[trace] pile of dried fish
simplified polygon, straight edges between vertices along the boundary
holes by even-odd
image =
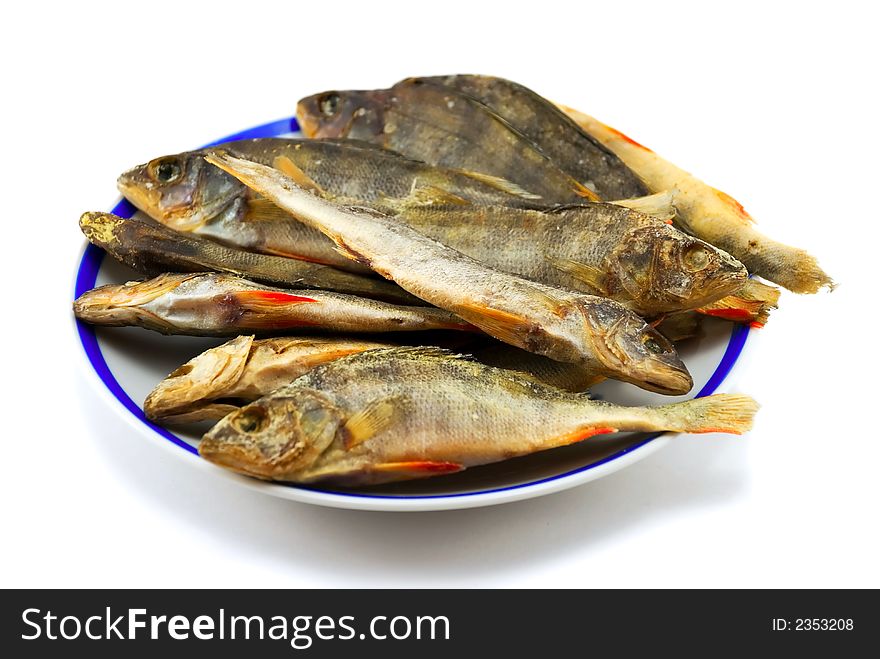
[[[120,175],[117,187],[147,218],[125,219],[104,213],[85,213],[79,223],[89,241],[151,279],[95,288],[73,302],[77,318],[98,325],[135,325],[168,334],[235,337],[192,358],[156,386],[143,405],[147,417],[164,424],[216,421],[200,442],[200,455],[221,466],[263,479],[356,486],[445,474],[618,431],[744,432],[758,407],[747,395],[717,395],[658,407],[623,407],[589,399],[588,388],[608,377],[662,394],[685,395],[694,384],[674,345],[698,335],[703,316],[763,325],[777,304],[780,289],[749,277],[755,274],[796,292],[809,293],[832,283],[810,255],[760,235],[738,203],[589,116],[555,105],[516,82],[486,76],[456,75],[403,80],[387,90],[323,92],[301,100],[296,111],[306,139],[253,139],[157,158]]]

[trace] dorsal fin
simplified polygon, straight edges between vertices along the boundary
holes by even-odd
[[[324,190],[287,156],[282,155],[276,157],[273,162],[273,167],[280,171],[294,181],[299,186],[322,197],[326,198],[327,194]]]

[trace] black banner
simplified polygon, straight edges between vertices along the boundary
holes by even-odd
[[[171,591],[163,590],[21,591],[2,591],[2,648],[8,656],[54,656],[82,650],[92,657],[116,657],[135,646],[162,653],[162,657],[192,657],[192,651],[244,651],[261,657],[338,656],[343,652],[380,653],[384,656],[448,657],[450,652],[487,650],[519,656],[550,651],[587,652],[610,647],[624,652],[651,647],[680,655],[734,650],[843,651],[867,647],[864,642],[877,639],[880,616],[876,591],[710,591],[382,590]]]

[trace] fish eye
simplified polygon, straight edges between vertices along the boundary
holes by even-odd
[[[186,363],[175,370],[170,374],[166,377],[169,379],[180,377],[190,374],[194,369],[194,364]]]
[[[693,272],[701,270],[709,264],[710,258],[709,251],[701,245],[692,245],[685,250],[683,257],[684,264],[687,269]]]
[[[150,164],[150,172],[154,179],[161,183],[171,183],[177,180],[181,176],[182,170],[179,164],[174,160],[165,159]]]
[[[642,339],[643,344],[648,351],[655,354],[660,354],[666,351],[663,347],[656,339],[651,336],[646,334]]]
[[[257,408],[247,408],[243,410],[237,415],[233,421],[236,428],[243,433],[253,433],[257,432],[263,428],[267,420],[267,414],[263,408],[255,407]]]
[[[330,117],[336,114],[339,108],[340,101],[340,97],[336,92],[331,92],[321,97],[318,101],[318,106],[321,113],[325,116]]]

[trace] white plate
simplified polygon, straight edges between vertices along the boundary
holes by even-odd
[[[457,509],[484,506],[525,499],[560,491],[612,473],[653,453],[669,441],[671,434],[653,435],[626,433],[597,437],[582,443],[482,467],[447,476],[358,490],[338,490],[268,483],[234,474],[201,460],[196,451],[198,434],[167,430],[146,420],[140,404],[155,384],[180,365],[208,347],[219,344],[223,340],[188,337],[167,337],[138,328],[95,328],[77,321],[77,328],[86,361],[86,367],[107,403],[127,421],[135,433],[164,447],[188,463],[271,495],[303,502],[341,508],[393,511],[419,511]],[[741,355],[750,333],[749,328],[707,318],[705,336],[679,350],[695,381],[694,395],[669,397],[653,394],[619,382],[606,382],[594,389],[595,396],[622,404],[659,404],[718,392]],[[74,291],[77,296],[97,285],[130,280],[141,276],[111,259],[104,259],[104,251],[87,244],[80,262]],[[215,143],[244,138],[294,135],[298,128],[294,117],[262,125],[219,140]],[[121,200],[112,212],[130,218],[135,209]]]

